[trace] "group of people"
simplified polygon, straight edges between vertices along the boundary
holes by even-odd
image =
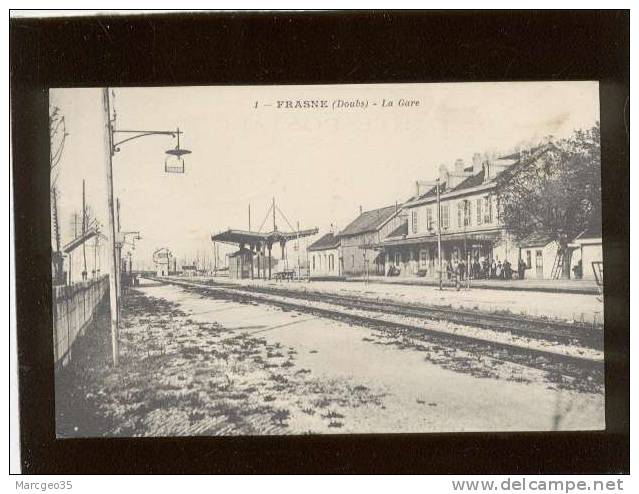
[[[468,264],[464,259],[454,260],[445,262],[445,269],[448,280],[457,279],[464,281],[467,279],[494,279],[509,280],[513,278],[514,269],[508,259],[503,262],[499,260],[475,257],[469,260]],[[523,279],[525,275],[526,265],[520,258],[517,268],[518,279]]]

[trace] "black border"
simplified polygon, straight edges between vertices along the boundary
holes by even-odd
[[[22,469],[26,473],[430,473],[434,474],[535,473],[629,473],[629,467],[629,53],[629,11],[353,11],[274,13],[239,12],[143,15],[10,20],[10,62],[19,380]],[[47,118],[48,87],[122,85],[293,84],[482,81],[514,81],[519,80],[600,80],[603,167],[606,355],[606,432],[576,433],[429,434],[232,438],[55,440],[51,321],[49,190]]]

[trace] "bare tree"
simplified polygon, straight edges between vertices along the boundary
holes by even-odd
[[[54,283],[59,284],[63,282],[63,259],[61,251],[61,235],[58,212],[59,194],[57,186],[57,180],[59,176],[59,166],[62,156],[67,136],[65,120],[58,107],[54,106],[50,109],[49,122],[50,148],[50,182],[51,204],[51,222],[53,246],[54,251],[52,255],[53,263],[53,273]]]

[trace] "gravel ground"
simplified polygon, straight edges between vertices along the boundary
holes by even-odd
[[[130,291],[124,302],[121,335],[121,365],[115,370],[110,365],[110,346],[106,313],[78,344],[75,361],[56,375],[57,432],[59,437],[213,435],[393,432],[422,432],[603,429],[604,425],[604,398],[602,386],[578,387],[564,377],[402,335],[252,303],[219,300],[172,286],[151,284]]]

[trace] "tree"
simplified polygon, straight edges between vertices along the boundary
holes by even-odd
[[[63,283],[63,259],[61,251],[61,235],[58,212],[58,195],[57,181],[59,174],[59,166],[67,136],[65,120],[58,107],[54,106],[50,109],[49,122],[50,148],[50,182],[51,204],[51,221],[53,248],[52,259],[53,257],[53,276],[55,285]]]
[[[559,244],[558,255],[563,258],[563,277],[569,277],[570,269],[569,241],[593,224],[601,224],[601,180],[600,127],[598,121],[591,129],[577,131],[569,138],[539,147],[499,176],[500,184],[497,195],[500,208],[501,219],[508,230],[519,240],[535,232],[546,234]]]

